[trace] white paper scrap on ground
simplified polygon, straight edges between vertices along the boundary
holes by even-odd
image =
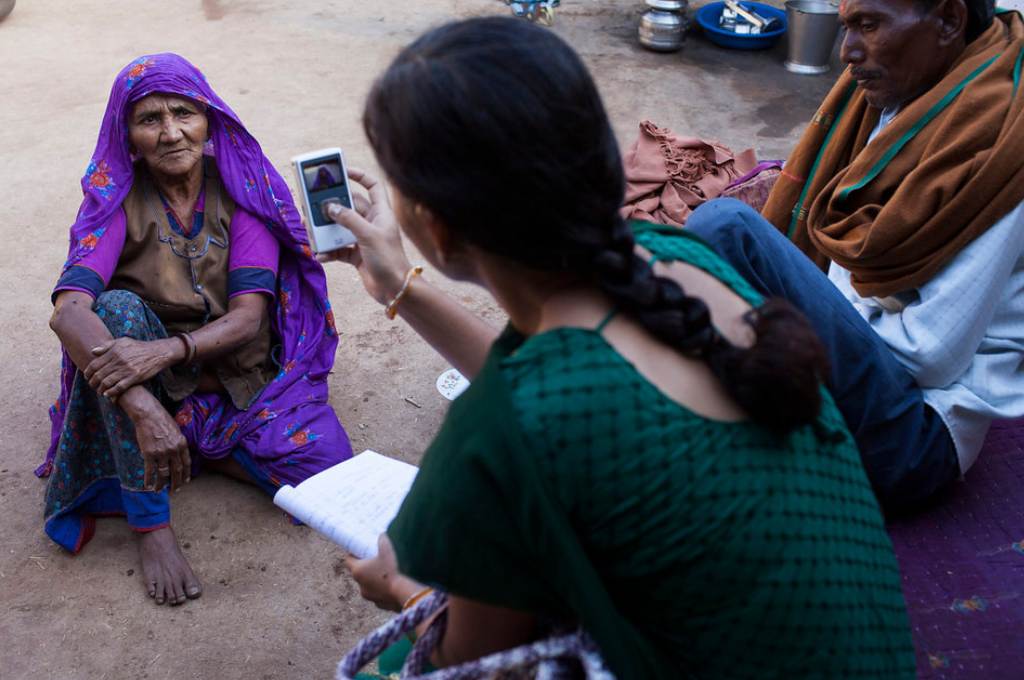
[[[439,392],[446,398],[450,400],[454,400],[466,390],[470,385],[470,381],[461,374],[460,372],[453,368],[446,371],[440,375],[436,382],[436,386]]]
[[[358,558],[368,558],[377,554],[378,539],[396,515],[418,472],[418,467],[367,450],[353,458],[333,466],[313,476],[296,486],[283,485],[274,496],[273,502],[291,515],[314,529]]]

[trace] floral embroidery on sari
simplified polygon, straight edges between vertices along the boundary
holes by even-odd
[[[153,59],[146,57],[142,57],[132,62],[126,75],[125,88],[130,89],[142,78],[148,68],[154,64]]]
[[[337,333],[335,319],[329,300],[324,301],[326,307],[325,320],[325,334],[329,337],[334,337]]]
[[[111,177],[111,170],[106,161],[102,160],[97,161],[95,160],[88,165],[85,175],[86,180],[89,187],[96,190],[102,197],[109,200],[113,196],[117,189],[117,185]]]
[[[80,252],[83,254],[88,252],[94,250],[100,239],[106,231],[106,227],[101,227],[89,233],[79,241]]]
[[[293,423],[285,428],[284,435],[289,441],[297,447],[303,446],[315,440],[319,439],[319,435],[315,434],[308,428],[301,428],[298,423]]]
[[[204,105],[208,106],[212,105],[209,99],[195,90],[188,90],[184,93],[192,99]]]

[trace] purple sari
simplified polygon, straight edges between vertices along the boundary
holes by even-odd
[[[186,400],[176,417],[195,453],[218,460],[241,448],[258,468],[252,472],[276,485],[297,482],[351,456],[351,445],[328,401],[327,375],[333,366],[337,337],[323,269],[312,255],[305,230],[287,186],[233,111],[218,97],[199,70],[178,55],[166,53],[138,58],[121,71],[114,82],[95,150],[82,181],[84,198],[71,230],[69,254],[64,271],[79,262],[104,236],[105,228],[130,191],[134,176],[127,135],[127,119],[133,103],[154,92],[185,96],[206,106],[210,136],[207,153],[213,156],[226,191],[237,205],[258,218],[281,244],[276,298],[269,313],[278,345],[274,355],[281,369],[248,410],[237,410],[226,395],[194,395]],[[35,471],[38,477],[48,476],[52,469],[77,369],[65,352],[62,364],[60,397],[51,408],[52,440],[45,462]]]

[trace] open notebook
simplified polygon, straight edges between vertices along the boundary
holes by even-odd
[[[357,557],[366,558],[376,555],[378,539],[396,515],[416,476],[419,468],[368,450],[350,459],[318,473],[294,487],[286,485],[279,489],[273,499],[274,503],[299,520],[308,525]]]

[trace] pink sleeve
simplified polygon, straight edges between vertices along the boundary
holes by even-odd
[[[63,273],[52,294],[65,290],[75,290],[88,293],[95,298],[104,290],[114,274],[124,246],[126,231],[126,218],[122,209],[118,209],[105,226],[95,230],[80,240],[79,245],[86,250],[85,254]]]
[[[105,284],[109,283],[114,273],[124,246],[126,235],[126,217],[123,209],[118,209],[104,228],[93,232],[83,240],[90,239],[95,236],[95,244],[90,252],[86,253],[76,264],[90,269],[99,274]]]
[[[243,209],[237,208],[233,216],[230,229],[228,292],[230,297],[250,293],[265,293],[271,296],[275,296],[280,248],[278,241],[265,225],[253,215]]]

